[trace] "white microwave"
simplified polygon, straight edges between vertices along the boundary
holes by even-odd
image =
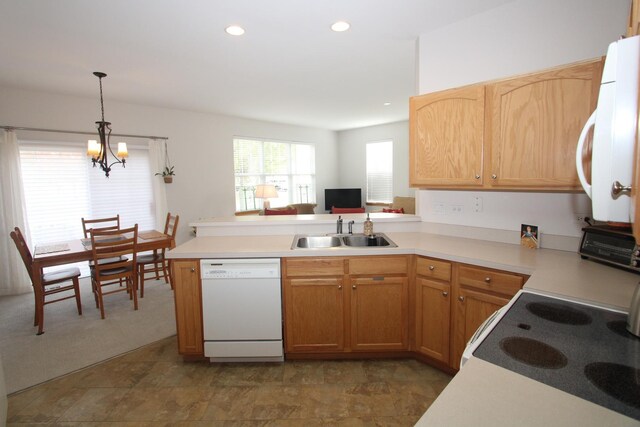
[[[640,36],[634,36],[610,44],[604,66],[597,107],[584,126],[578,142],[576,154],[576,163],[578,175],[583,188],[592,201],[592,212],[594,220],[630,223],[633,214],[630,193],[633,171],[633,162],[638,113],[638,88],[640,64]],[[583,147],[592,126],[593,134],[591,169],[591,183],[587,182],[583,167]]]

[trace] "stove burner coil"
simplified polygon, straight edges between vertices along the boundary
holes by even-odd
[[[525,364],[536,367],[550,369],[559,369],[565,367],[568,362],[567,357],[561,352],[555,348],[542,342],[528,338],[518,337],[509,337],[500,340],[500,348],[509,356]]]
[[[584,312],[564,304],[537,302],[526,303],[526,308],[533,314],[546,320],[558,323],[572,325],[586,325],[592,322],[591,316]]]
[[[592,384],[602,391],[622,402],[632,407],[640,409],[640,369],[635,369],[631,367],[614,363],[600,362],[596,362],[585,365],[584,373]]]

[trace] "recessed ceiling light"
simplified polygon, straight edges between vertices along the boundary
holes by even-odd
[[[384,102],[383,104],[384,106],[388,106],[392,104],[389,102]]]
[[[238,36],[242,35],[246,32],[245,31],[242,27],[236,25],[232,25],[225,28],[225,32],[229,34],[234,36]]]
[[[344,21],[336,21],[331,27],[332,30],[336,32],[342,32],[347,30],[350,28],[350,24],[348,22]]]

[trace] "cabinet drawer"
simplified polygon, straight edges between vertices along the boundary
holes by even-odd
[[[345,258],[335,257],[326,258],[289,258],[285,259],[286,277],[332,276],[345,275]]]
[[[397,274],[408,274],[408,256],[382,256],[368,257],[364,256],[360,257],[349,258],[349,273],[355,275],[374,275]]]
[[[421,276],[446,281],[450,281],[451,277],[451,263],[444,261],[429,258],[419,257],[418,256],[416,264],[416,274]]]
[[[459,284],[477,289],[494,292],[510,296],[514,296],[517,291],[521,289],[524,283],[523,277],[518,275],[470,266],[460,265],[458,278]]]

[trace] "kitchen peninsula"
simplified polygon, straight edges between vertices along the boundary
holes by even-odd
[[[407,258],[407,272],[409,291],[409,344],[405,355],[416,354],[416,272],[417,260],[426,260],[426,272],[439,270],[441,266],[453,266],[448,281],[454,298],[461,269],[485,271],[510,280],[519,277],[525,278],[524,288],[626,311],[638,278],[635,274],[582,259],[577,253],[545,249],[532,250],[516,245],[425,233],[419,217],[377,213],[373,217],[375,232],[384,232],[398,247],[331,248],[325,249],[291,249],[294,234],[323,234],[335,232],[336,215],[317,215],[301,217],[240,219],[232,218],[206,220],[190,224],[197,229],[197,237],[172,250],[167,256],[173,260],[176,285],[176,314],[180,341],[186,339],[179,334],[188,334],[185,354],[197,354],[202,344],[196,330],[201,314],[200,306],[184,309],[179,302],[200,303],[198,260],[205,258],[270,258],[326,260],[338,257],[348,263],[360,257],[387,260],[391,257]],[[603,425],[638,426],[637,421],[478,359],[471,359],[456,376],[420,421],[425,425],[510,425],[577,425],[590,426]],[[344,222],[355,220],[354,232],[361,232],[364,214],[343,215]],[[186,298],[180,297],[181,287],[186,283],[195,292]],[[442,276],[434,277],[433,281],[449,286]],[[451,366],[456,367],[454,349]],[[451,298],[451,306],[458,301]]]

